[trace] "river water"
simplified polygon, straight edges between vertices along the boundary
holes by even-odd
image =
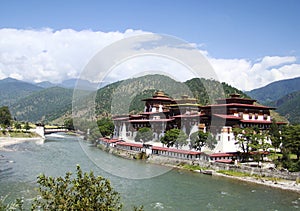
[[[0,151],[0,196],[8,195],[8,201],[18,197],[24,197],[26,205],[30,204],[31,200],[36,194],[35,190],[36,186],[36,178],[40,173],[44,173],[49,176],[63,176],[68,171],[74,172],[78,163],[84,171],[88,171],[92,170],[97,175],[103,176],[111,181],[112,185],[121,195],[122,201],[124,205],[124,210],[132,210],[133,206],[144,205],[145,210],[295,210],[299,209],[300,203],[300,195],[296,193],[257,185],[221,177],[210,176],[178,169],[170,170],[164,167],[116,157],[80,141],[75,137],[63,135],[49,136],[44,143],[28,142],[8,147],[9,151]],[[118,169],[122,172],[121,166],[130,170],[132,176],[127,176],[128,172],[125,172],[126,176],[119,175],[113,171],[108,170],[96,162],[105,161],[109,160],[111,165],[111,169]],[[148,178],[139,177],[139,172],[146,172],[166,172],[166,173]],[[136,174],[138,179],[134,179]]]

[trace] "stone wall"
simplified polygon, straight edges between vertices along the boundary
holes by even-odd
[[[263,177],[269,177],[278,178],[295,181],[298,178],[300,178],[300,172],[292,172],[282,171],[275,169],[265,169],[257,167],[253,167],[242,165],[236,165],[220,163],[213,163],[202,161],[200,161],[199,165],[203,167],[205,167],[213,169],[217,171],[220,170],[227,170],[239,172],[247,173],[251,175],[257,175]]]

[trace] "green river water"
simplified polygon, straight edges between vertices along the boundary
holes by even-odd
[[[107,153],[80,141],[76,137],[61,135],[48,136],[44,143],[26,142],[8,147],[9,151],[0,151],[0,196],[8,195],[7,200],[11,200],[17,197],[23,197],[26,205],[30,204],[31,200],[35,196],[36,178],[40,173],[53,176],[62,176],[68,171],[74,172],[76,168],[76,163],[80,165],[84,171],[88,171],[92,170],[95,174],[103,176],[107,178],[111,181],[112,185],[121,195],[122,201],[124,205],[124,210],[132,210],[134,205],[144,205],[145,210],[298,210],[300,205],[300,195],[296,193],[257,185],[221,177],[210,176],[178,169],[170,169],[162,166],[149,164],[139,161],[129,160],[117,157]]]

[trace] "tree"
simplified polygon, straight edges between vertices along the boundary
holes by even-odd
[[[114,130],[114,126],[113,121],[109,118],[105,117],[100,119],[97,121],[98,128],[99,126],[99,131],[103,137],[107,136],[111,136],[113,134]]]
[[[31,128],[28,122],[26,122],[23,128],[27,131],[31,129]]]
[[[235,140],[237,140],[237,143],[235,144],[239,144],[243,151],[243,160],[247,160],[249,159],[250,151],[251,150],[255,151],[257,146],[258,140],[256,136],[256,129],[248,127],[249,128],[233,128],[233,132],[235,137]]]
[[[181,147],[185,145],[189,142],[187,141],[188,137],[187,134],[181,130],[180,131],[176,140],[175,143],[174,143],[177,149],[179,148],[183,148]]]
[[[10,112],[8,106],[2,106],[4,107],[0,107],[0,125],[1,125],[5,127],[9,127],[11,124],[12,117]]]
[[[186,141],[187,137],[185,133],[179,129],[175,128],[174,129],[168,130],[165,135],[161,138],[161,142],[169,147],[171,146],[171,147],[175,145],[176,147],[181,146],[182,146],[187,143]]]
[[[144,127],[142,128],[140,128],[137,133],[135,137],[135,141],[137,142],[141,142],[140,141],[144,143],[152,140],[153,138],[153,133],[151,129],[152,128]]]
[[[191,143],[191,147],[199,151],[205,146],[211,149],[215,148],[216,140],[211,133],[206,133],[200,130],[198,131],[193,133],[190,137]]]
[[[283,128],[282,135],[283,142],[282,140],[283,147],[286,151],[290,151],[292,153],[296,154],[297,157],[297,161],[299,161],[300,157],[300,125],[290,125]]]
[[[98,127],[93,127],[93,128],[89,130],[89,134],[87,134],[87,140],[93,142],[91,143],[95,143],[98,138],[103,136],[101,134]]]
[[[16,122],[15,121],[14,126],[17,130],[21,129],[21,123],[20,122]]]
[[[87,173],[83,173],[79,165],[77,165],[76,174],[76,178],[71,178],[72,173],[68,172],[64,177],[59,177],[55,178],[51,177],[48,177],[43,174],[38,177],[38,181],[39,186],[38,191],[40,196],[35,198],[32,206],[32,210],[102,210],[122,210],[122,205],[120,202],[120,198],[119,193],[113,190],[109,181],[109,180],[99,176],[96,177],[93,172]]]
[[[272,143],[273,148],[274,146],[275,152],[276,154],[276,149],[278,149],[280,147],[281,143],[281,136],[278,125],[277,124],[275,120],[272,120],[272,123],[269,130],[269,136]]]
[[[72,118],[68,118],[64,120],[64,127],[69,130],[74,130],[73,118],[72,120]]]

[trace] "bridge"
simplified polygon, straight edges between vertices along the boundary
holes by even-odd
[[[68,129],[64,128],[45,128],[44,125],[36,125],[36,127],[35,132],[43,138],[45,138],[45,134],[46,135],[53,133],[64,132],[68,132]]]

